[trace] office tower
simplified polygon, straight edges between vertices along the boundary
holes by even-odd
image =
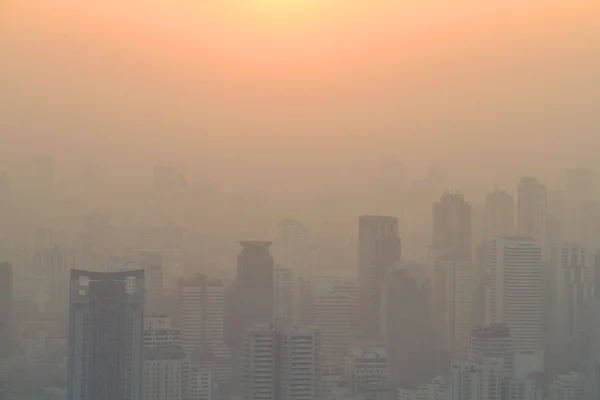
[[[69,277],[70,269],[75,266],[74,255],[69,253],[62,246],[52,245],[51,247],[36,250],[34,255],[36,264],[47,283],[48,304],[47,311],[55,320],[66,324],[68,320],[69,290]]]
[[[465,356],[471,328],[473,289],[472,279],[474,272],[471,260],[462,259],[460,255],[452,254],[447,254],[437,258],[434,269],[434,309],[435,321],[446,352],[454,357]]]
[[[389,365],[386,350],[382,347],[371,347],[367,348],[359,347],[352,347],[346,356],[344,373],[346,381],[352,389],[353,393],[362,395],[369,400],[377,400],[386,398],[390,395],[391,386]]]
[[[491,323],[505,323],[510,330],[515,351],[535,351],[541,349],[542,311],[542,249],[539,241],[534,239],[519,237],[494,238],[492,245],[491,292],[490,301]]]
[[[320,330],[321,349],[325,361],[342,368],[346,352],[350,345],[352,336],[358,325],[359,313],[359,299],[360,293],[358,285],[352,281],[328,277],[315,277],[301,281],[300,308],[300,324],[305,325],[318,326]]]
[[[158,252],[141,252],[139,255],[139,259],[138,263],[140,267],[145,270],[146,292],[146,313],[157,313],[164,311],[162,308],[164,285],[164,274],[163,269],[162,254]]]
[[[312,275],[316,266],[315,254],[310,243],[310,239],[308,230],[301,222],[294,220],[283,220],[278,225],[278,236],[276,250],[277,251],[276,258],[281,268],[291,270],[296,276],[307,277]]]
[[[565,179],[565,202],[564,231],[565,239],[571,241],[582,243],[586,243],[586,207],[590,205],[594,202],[594,171],[587,169],[567,169]]]
[[[584,373],[575,371],[572,371],[568,373],[560,375],[553,380],[548,389],[548,400],[587,400],[591,398],[586,395],[586,378]]]
[[[0,265],[0,397],[2,397],[7,380],[8,374],[11,349],[12,323],[13,291],[13,277],[11,264],[3,261]]]
[[[465,259],[470,258],[471,252],[471,206],[465,199],[463,194],[446,192],[441,197],[439,202],[434,203],[433,208],[433,231],[432,246],[441,249],[449,249],[454,253]]]
[[[484,208],[483,224],[484,228],[483,237],[484,241],[489,241],[495,237],[514,235],[515,208],[513,199],[507,191],[495,189],[487,195]]]
[[[274,263],[269,248],[272,242],[262,241],[240,241],[243,248],[237,259],[237,275],[234,287],[234,311],[236,328],[232,329],[235,336],[232,341],[232,347],[240,348],[243,333],[247,327],[257,324],[264,324],[272,321],[274,308],[273,303],[273,275]]]
[[[535,374],[521,379],[513,378],[509,379],[506,384],[506,400],[544,400],[542,389],[543,385],[541,373],[539,374]]]
[[[554,308],[555,312],[554,319],[555,323],[554,330],[557,342],[554,344],[561,347],[576,342],[581,338],[585,301],[591,298],[593,293],[591,271],[587,266],[588,256],[584,247],[573,243],[562,243],[558,252],[558,262],[556,275],[555,298]]]
[[[546,186],[539,183],[537,179],[532,177],[523,177],[520,181],[518,188],[517,221],[517,234],[521,236],[533,238],[542,241],[545,235],[547,212],[547,191]]]
[[[215,384],[212,373],[200,370],[193,370],[190,375],[186,398],[188,400],[212,400],[214,394],[213,392]]]
[[[233,366],[234,368],[234,359],[232,353],[225,344],[212,343],[207,345],[207,348],[201,353],[194,353],[192,360],[192,366],[197,370],[211,373],[211,379],[216,383],[220,385],[230,384],[234,375]]]
[[[398,219],[394,217],[361,215],[359,219],[358,260],[358,280],[360,288],[361,302],[361,326],[365,333],[372,337],[378,337],[380,324],[379,319],[381,288],[387,270],[400,260],[401,248],[400,239],[398,235]]]
[[[424,383],[434,376],[437,356],[435,346],[436,342],[431,309],[432,287],[424,269],[418,264],[411,262],[405,261],[388,270],[382,289],[381,334],[387,346],[387,350],[393,382],[402,385],[412,385]]]
[[[487,358],[479,362],[472,362],[464,360],[454,360],[451,365],[451,400],[502,400],[502,385],[503,373],[502,358]]]
[[[242,362],[242,391],[244,400],[293,400],[297,399],[316,400],[320,393],[320,347],[319,332],[316,328],[299,326],[294,326],[285,321],[277,321],[273,324],[256,325],[246,329],[244,336]]]
[[[180,279],[179,284],[180,312],[183,349],[187,356],[191,357],[194,352],[204,350],[204,344],[205,296],[207,279],[204,274],[197,274],[194,278]]]
[[[513,361],[514,355],[512,339],[509,328],[504,324],[490,324],[492,325],[478,327],[474,328],[469,339],[468,353],[468,361],[475,362],[480,362],[488,358],[501,358],[503,361],[503,378],[509,378],[513,376]]]
[[[68,367],[67,400],[87,399],[92,400],[139,400],[143,393],[143,343],[144,321],[144,270],[107,273],[72,270],[70,284],[69,356]]]
[[[167,314],[152,314],[146,313],[145,319],[144,321],[145,331],[164,330],[172,329],[173,325],[171,316]]]
[[[295,287],[294,274],[290,269],[276,268],[274,270],[274,318],[294,320],[295,314],[295,298],[296,292]]]
[[[215,344],[220,345],[224,345],[224,322],[225,300],[225,288],[222,281],[217,279],[208,279],[206,286],[205,315],[204,332],[205,340],[208,345]]]

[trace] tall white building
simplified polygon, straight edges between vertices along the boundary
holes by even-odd
[[[476,363],[463,360],[454,360],[451,365],[451,393],[450,400],[501,400],[502,396],[502,389],[503,367],[501,358],[489,358]]]
[[[308,327],[295,327],[287,321],[277,321],[273,324],[256,325],[247,329],[244,336],[242,359],[242,384],[244,400],[316,400],[320,394],[320,369],[321,361],[319,332],[316,328]]]
[[[204,332],[205,340],[208,345],[224,345],[224,329],[225,307],[225,287],[221,280],[211,279],[207,281],[205,296],[205,309]]]
[[[444,349],[455,357],[465,356],[471,328],[472,304],[474,292],[474,286],[472,282],[474,271],[470,260],[458,257],[454,254],[445,254],[436,259],[434,271],[434,299],[435,319],[438,325],[438,330],[444,340]]]
[[[214,382],[212,373],[203,371],[194,371],[190,373],[189,381],[188,386],[186,392],[187,393],[186,400],[212,400],[213,398]]]
[[[491,248],[491,258],[492,262],[491,275],[491,281],[490,310],[492,323],[505,323],[510,330],[515,351],[536,351],[541,349],[542,319],[542,249],[539,241],[531,238],[515,237],[494,238]]]
[[[275,268],[273,277],[274,281],[274,318],[279,318],[288,319],[293,321],[295,316],[295,300],[296,292],[295,287],[294,274],[292,270],[281,268]]]
[[[196,276],[188,279],[180,279],[179,285],[180,307],[181,330],[183,345],[183,350],[189,358],[196,351],[202,350],[204,345],[205,298],[206,286],[206,276],[201,273]]]
[[[336,365],[342,370],[346,353],[350,345],[352,336],[357,327],[359,315],[359,287],[354,281],[328,277],[316,277],[301,281],[301,307],[300,324],[318,326],[320,330],[321,345],[322,353],[326,361]]]
[[[367,400],[375,400],[387,398],[391,389],[390,372],[387,354],[385,348],[381,347],[361,348],[363,347],[352,347],[348,352],[346,357],[344,374],[346,380],[354,392],[364,395]]]
[[[587,267],[588,258],[585,247],[576,244],[562,243],[558,252],[558,262],[556,275],[555,300],[554,306],[555,312],[554,320],[555,324],[554,328],[558,344],[564,344],[575,341],[580,337],[584,314],[584,301],[592,297],[591,269]]]
[[[546,186],[542,184],[534,177],[523,177],[520,181],[518,188],[517,221],[517,234],[521,236],[537,239],[541,241],[544,239],[547,214],[547,191]]]

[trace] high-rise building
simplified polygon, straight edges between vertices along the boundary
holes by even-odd
[[[327,277],[315,277],[301,282],[300,307],[300,324],[305,325],[318,326],[320,330],[321,349],[325,361],[335,365],[341,370],[347,350],[350,346],[353,333],[357,329],[359,313],[359,286],[353,281]]]
[[[320,394],[320,368],[321,362],[319,332],[316,328],[291,325],[288,321],[277,321],[273,324],[256,325],[246,329],[244,336],[242,362],[242,383],[243,399],[248,400],[316,400]]]
[[[523,177],[520,181],[518,188],[517,221],[517,234],[524,237],[529,237],[543,241],[546,230],[547,206],[547,191],[546,186],[540,183],[536,178],[530,177]]]
[[[565,195],[564,235],[566,240],[582,243],[586,243],[586,207],[590,206],[594,201],[594,178],[594,172],[589,169],[580,169],[567,169],[565,179]]]
[[[158,313],[163,311],[164,274],[163,267],[162,254],[159,252],[148,252],[139,252],[139,259],[138,263],[141,268],[145,270],[146,290],[146,313]]]
[[[206,284],[205,301],[204,337],[207,344],[210,345],[214,344],[219,345],[224,345],[224,326],[225,304],[225,288],[222,281],[218,279],[209,279]]]
[[[180,312],[183,349],[187,356],[191,357],[194,352],[203,350],[205,343],[204,331],[205,325],[205,305],[207,281],[206,275],[199,274],[192,278],[180,278],[179,285]]]
[[[295,316],[295,303],[296,289],[295,285],[294,274],[292,270],[281,268],[274,268],[274,318],[294,320]]]
[[[352,389],[355,394],[359,394],[368,400],[378,400],[388,398],[391,390],[391,379],[387,354],[384,347],[371,347],[367,348],[359,347],[351,347],[346,356],[344,373],[346,381]]]
[[[401,243],[398,234],[398,218],[386,216],[375,216],[361,215],[359,219],[358,260],[358,280],[361,294],[361,321],[362,329],[370,336],[375,337],[379,336],[379,316],[382,284],[388,269],[400,261],[401,249]]]
[[[241,348],[241,336],[246,328],[258,324],[271,323],[274,313],[273,298],[273,277],[274,263],[269,248],[272,242],[264,241],[240,241],[243,248],[237,259],[237,275],[234,287],[234,313],[235,325],[232,329],[231,345],[235,348]]]
[[[562,374],[555,378],[548,388],[548,399],[553,400],[586,400],[592,398],[586,396],[586,379],[585,374],[581,372],[572,371],[566,374]]]
[[[465,199],[463,194],[459,193],[444,192],[439,202],[434,203],[433,208],[433,234],[432,243],[433,247],[443,249],[449,249],[454,253],[465,259],[470,258],[472,242],[471,241],[471,206]]]
[[[474,328],[470,337],[468,349],[468,360],[472,362],[481,362],[487,358],[502,358],[503,362],[503,378],[511,378],[513,375],[513,363],[514,355],[512,339],[509,328],[504,324],[493,324],[488,326],[483,326]]]
[[[479,362],[474,362],[463,360],[454,360],[451,365],[451,400],[502,400],[502,383],[503,375],[502,358],[487,358]]]
[[[47,311],[55,320],[65,324],[68,320],[69,292],[69,277],[70,269],[74,268],[75,264],[74,255],[69,253],[61,246],[53,245],[47,248],[36,250],[34,255],[36,264],[47,283],[48,304]]]
[[[584,247],[573,243],[562,243],[558,252],[558,262],[556,276],[555,299],[554,307],[555,313],[554,320],[555,324],[554,329],[558,345],[564,346],[581,338],[583,318],[585,317],[584,310],[585,301],[591,298],[593,294],[591,271],[587,266],[588,256]]]
[[[293,272],[296,276],[303,277],[308,277],[312,275],[316,266],[315,253],[311,247],[308,229],[301,222],[294,220],[283,220],[278,225],[278,236],[276,250],[276,258],[282,269],[287,269]]]
[[[0,265],[0,397],[2,397],[7,381],[11,346],[12,328],[12,310],[13,302],[12,298],[13,284],[13,277],[11,264],[3,261]]]
[[[515,207],[513,198],[509,193],[503,190],[496,189],[487,195],[484,208],[483,225],[483,237],[484,241],[490,241],[493,237],[510,236],[514,234],[515,216]]]
[[[515,351],[536,351],[541,349],[542,319],[542,249],[539,241],[534,239],[521,237],[505,237],[493,239],[491,253],[492,266],[491,271],[491,281],[490,310],[492,323],[505,323],[510,330]]]
[[[400,387],[398,390],[398,400],[448,400],[450,393],[450,381],[446,378],[440,376],[436,377],[426,384],[418,386]]]
[[[446,352],[454,357],[463,357],[466,353],[471,328],[472,302],[474,293],[472,280],[474,273],[472,262],[468,259],[464,259],[459,255],[450,253],[437,258],[434,269],[434,309],[435,321]]]
[[[147,329],[144,334],[144,379],[143,400],[182,400],[187,398],[186,393],[190,368],[189,360],[183,351],[182,347],[180,331],[171,329],[167,323],[169,319],[155,317],[150,325],[160,329]]]
[[[423,268],[414,262],[404,261],[388,271],[382,288],[381,331],[382,338],[387,348],[392,379],[393,383],[405,386],[427,383],[435,375],[437,352],[435,346],[436,342],[431,307],[432,285]]]
[[[108,399],[131,400],[139,400],[143,394],[143,344],[144,322],[144,270],[107,273],[72,270],[70,284],[69,356],[68,367],[67,400],[104,400]]]

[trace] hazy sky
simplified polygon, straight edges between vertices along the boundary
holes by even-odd
[[[0,165],[14,165],[36,153],[54,153],[67,165],[111,163],[116,169],[128,164],[141,168],[158,161],[175,162],[187,168],[190,176],[237,176],[279,167],[301,175],[361,155],[371,156],[391,152],[420,165],[439,160],[480,175],[481,169],[511,163],[510,168],[534,172],[552,162],[560,168],[567,164],[592,166],[600,152],[600,3],[596,0],[486,0],[114,0],[2,0],[0,6]]]

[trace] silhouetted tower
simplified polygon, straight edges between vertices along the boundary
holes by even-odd
[[[398,233],[398,218],[389,216],[375,216],[361,215],[359,219],[358,260],[358,272],[361,300],[361,321],[362,329],[371,337],[379,336],[381,295],[383,281],[388,270],[400,261],[401,249],[401,243]]]
[[[470,258],[471,252],[471,206],[465,199],[463,194],[459,193],[444,192],[439,202],[434,203],[433,208],[433,236],[432,245],[436,248],[443,249],[447,249],[460,258],[465,259]]]

